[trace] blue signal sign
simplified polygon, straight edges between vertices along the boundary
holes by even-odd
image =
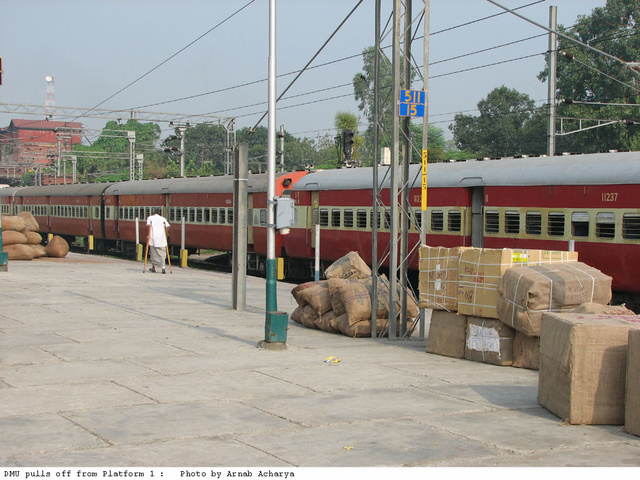
[[[401,90],[400,107],[400,116],[417,117],[424,117],[425,107],[425,92],[416,90]]]

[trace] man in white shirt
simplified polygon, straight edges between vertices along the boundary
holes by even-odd
[[[149,253],[152,264],[150,271],[154,273],[161,267],[162,273],[166,274],[165,267],[167,244],[167,239],[166,228],[170,227],[169,222],[161,214],[161,207],[153,207],[153,214],[147,218],[147,239],[149,247]]]

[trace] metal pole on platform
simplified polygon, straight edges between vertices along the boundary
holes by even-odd
[[[268,73],[268,144],[267,167],[267,248],[266,271],[266,308],[265,341],[259,342],[259,346],[271,348],[277,346],[286,347],[286,335],[288,316],[285,312],[279,312],[277,306],[276,265],[275,195],[276,143],[276,22],[276,0],[269,0],[269,50]]]
[[[232,308],[238,310],[246,310],[246,304],[247,235],[248,203],[248,143],[241,143],[236,146],[235,156],[234,179],[234,196],[233,265]]]

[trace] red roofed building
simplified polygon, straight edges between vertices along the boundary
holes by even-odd
[[[20,176],[30,169],[36,170],[45,167],[54,167],[60,156],[72,151],[74,145],[81,142],[83,124],[76,122],[66,122],[46,120],[25,120],[13,119],[9,126],[0,129],[0,177],[13,178]],[[55,169],[51,169],[51,177],[55,176]]]

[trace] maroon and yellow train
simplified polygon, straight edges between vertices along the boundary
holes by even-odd
[[[428,245],[571,250],[578,251],[580,260],[612,276],[616,299],[638,306],[640,296],[640,152],[616,152],[565,156],[520,158],[430,164],[428,168],[428,200],[426,236]],[[195,249],[232,250],[234,177],[219,176],[110,183],[0,189],[3,214],[15,214],[27,209],[40,221],[41,232],[73,237],[93,238],[98,252],[113,248],[127,252],[135,251],[135,218],[139,219],[141,230],[152,206],[162,206],[169,222],[178,226],[184,217],[184,239],[178,228],[171,229],[170,245]],[[321,225],[320,257],[323,264],[329,264],[354,249],[367,261],[372,257],[371,224],[376,220],[381,254],[389,240],[389,209],[380,206],[377,219],[372,219],[373,191],[372,168],[280,173],[276,178],[276,195],[295,199],[295,221],[288,235],[276,235],[276,254],[285,259],[285,275],[312,279],[315,254],[315,224]],[[248,264],[252,270],[262,271],[266,254],[266,174],[249,175],[248,190]],[[420,164],[410,166],[410,215],[409,245],[418,245],[421,214],[421,185]],[[379,167],[381,202],[389,206],[388,167]],[[417,257],[409,261],[410,269],[417,269]]]

